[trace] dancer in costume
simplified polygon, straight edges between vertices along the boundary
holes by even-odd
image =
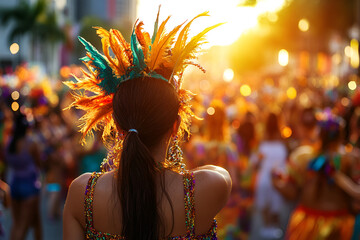
[[[274,186],[282,193],[289,198],[296,199],[300,199],[298,205],[292,214],[287,231],[287,239],[292,240],[342,239],[346,240],[351,238],[353,230],[354,220],[354,216],[350,214],[351,208],[351,202],[349,196],[338,187],[334,182],[332,176],[335,170],[337,170],[349,175],[352,165],[352,159],[341,150],[341,120],[328,111],[325,111],[319,115],[321,148],[314,158],[309,162],[306,173],[304,170],[302,182],[290,177],[286,182],[283,178],[273,175]]]
[[[75,83],[67,82],[69,87],[79,91],[75,95],[75,100],[72,106],[85,110],[81,131],[86,135],[100,128],[103,132],[102,137],[111,152],[102,165],[103,172],[83,174],[71,183],[64,210],[64,239],[217,239],[215,216],[226,203],[231,189],[231,180],[227,171],[217,166],[204,166],[188,172],[181,162],[182,158],[179,143],[189,128],[190,119],[193,115],[189,103],[192,96],[190,92],[182,88],[182,73],[188,64],[199,65],[193,62],[196,58],[197,50],[204,40],[204,35],[218,25],[207,28],[187,41],[189,28],[194,19],[208,15],[204,12],[187,23],[179,25],[169,32],[164,31],[169,17],[158,26],[158,14],[152,37],[142,29],[143,22],[137,22],[132,33],[130,44],[126,42],[119,31],[97,28],[97,32],[102,40],[104,55],[100,54],[91,44],[80,38],[87,51],[87,56],[83,60],[89,71]],[[113,56],[109,51],[110,46]]]
[[[5,158],[11,172],[11,178],[9,182],[10,188],[12,216],[13,220],[10,237],[11,240],[18,240],[25,239],[29,228],[34,228],[34,239],[38,240],[42,240],[42,227],[40,213],[40,190],[41,186],[40,177],[40,167],[41,161],[40,156],[40,152],[36,144],[28,134],[28,123],[24,115],[15,116],[15,122],[12,139],[6,148]]]

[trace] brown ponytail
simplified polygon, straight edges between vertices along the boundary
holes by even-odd
[[[119,131],[125,131],[127,135],[124,140],[117,177],[117,194],[121,203],[122,215],[122,235],[127,239],[151,239],[156,240],[165,237],[164,228],[159,213],[157,204],[158,200],[156,178],[160,172],[156,162],[151,153],[151,149],[157,146],[170,131],[178,116],[179,102],[177,95],[173,87],[168,83],[162,80],[145,77],[140,79],[133,79],[122,84],[117,91],[113,99],[114,119],[119,128]],[[164,188],[162,187],[163,194],[170,200]],[[136,131],[129,131],[129,129],[136,129]]]

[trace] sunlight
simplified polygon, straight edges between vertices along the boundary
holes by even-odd
[[[158,7],[161,3],[160,21],[164,20],[168,15],[172,15],[172,21],[169,22],[168,28],[173,27],[177,24],[182,23],[185,19],[190,19],[200,13],[205,11],[209,11],[210,17],[200,19],[193,24],[192,31],[193,34],[199,32],[205,27],[222,22],[226,23],[209,33],[207,38],[209,43],[207,47],[218,45],[230,45],[240,37],[242,33],[243,33],[250,29],[257,27],[258,23],[258,17],[263,14],[267,13],[271,15],[273,19],[277,20],[276,12],[284,6],[286,0],[258,0],[256,6],[252,7],[248,7],[238,6],[239,2],[238,0],[227,0],[220,2],[217,0],[184,0],[180,1],[172,0],[139,0],[137,14],[141,21],[144,21],[145,25],[144,28],[152,34],[153,28],[153,24],[156,18]]]

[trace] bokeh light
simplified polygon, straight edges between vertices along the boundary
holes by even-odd
[[[297,95],[297,92],[295,88],[293,87],[289,87],[286,92],[288,98],[291,99],[295,99]]]
[[[348,57],[350,58],[352,53],[352,50],[350,46],[346,46],[344,49],[344,54]]]
[[[299,29],[303,32],[305,32],[309,30],[309,21],[306,19],[301,19],[298,24]]]
[[[18,91],[13,91],[11,95],[12,99],[15,101],[19,99],[20,95]]]
[[[63,66],[62,68],[61,66],[60,73],[61,77],[63,77],[65,79],[70,77],[71,75],[71,68],[68,66]]]
[[[13,102],[11,106],[11,108],[14,112],[18,110],[19,108],[19,104],[17,102]]]
[[[345,107],[349,106],[350,102],[350,100],[348,98],[344,97],[341,99],[341,104]]]
[[[213,107],[209,107],[207,110],[208,115],[214,115],[215,113],[215,109]]]
[[[13,43],[10,45],[10,49],[9,47],[11,54],[13,54],[14,55],[18,53],[20,48],[18,44],[17,43]]]
[[[292,131],[290,127],[284,127],[281,132],[281,133],[284,138],[288,138],[291,137],[292,133]]]
[[[355,90],[357,87],[357,85],[355,81],[350,81],[348,84],[348,88],[351,90]]]
[[[223,80],[226,82],[231,82],[233,80],[234,76],[234,71],[231,69],[229,68],[225,70],[223,74]]]
[[[283,49],[281,49],[278,54],[278,61],[281,66],[287,66],[289,61],[289,54],[287,50]]]
[[[251,95],[252,90],[251,89],[249,85],[245,84],[241,86],[240,89],[240,93],[244,96],[246,97]]]
[[[351,49],[351,58],[350,62],[352,67],[356,69],[357,68],[359,67],[359,43],[357,39],[352,39],[350,43]]]

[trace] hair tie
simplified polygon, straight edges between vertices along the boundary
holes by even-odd
[[[139,132],[135,129],[129,129],[128,132],[133,132],[137,133]]]

